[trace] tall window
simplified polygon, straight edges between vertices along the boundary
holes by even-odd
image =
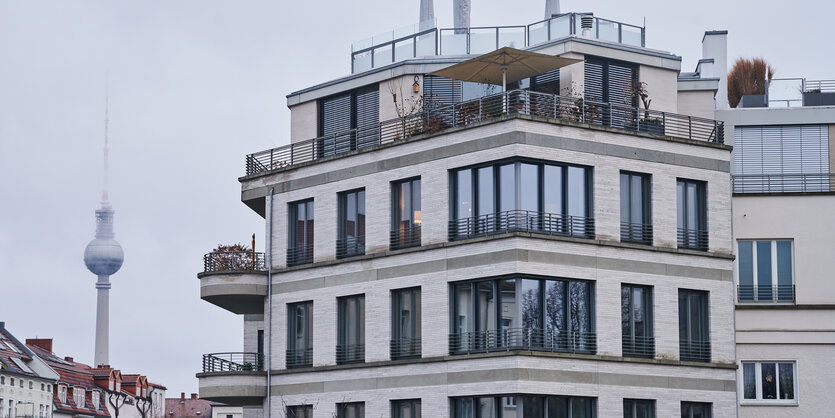
[[[287,418],[313,418],[313,405],[298,405],[296,406],[287,406],[286,410],[286,414]]]
[[[499,232],[520,231],[586,237],[594,237],[591,198],[591,170],[585,167],[527,162],[510,162],[465,168],[452,171],[453,196],[452,215],[449,228],[450,239],[463,238]]]
[[[687,248],[701,250],[708,250],[708,235],[706,213],[706,183],[701,181],[677,179],[677,211],[678,245],[681,248]]]
[[[622,348],[624,356],[635,357],[647,357],[652,358],[654,354],[654,346],[652,298],[652,288],[647,286],[630,285],[624,284],[621,291],[622,299]]]
[[[796,371],[795,362],[791,361],[773,362],[750,362],[742,361],[743,401],[757,401],[795,404],[797,399],[795,394],[796,382]]]
[[[76,406],[81,408],[85,408],[85,389],[77,387],[73,388],[73,401]]]
[[[594,310],[593,283],[585,281],[529,278],[525,277],[485,280],[452,284],[453,309],[451,322],[450,351],[454,354],[492,350],[496,348],[588,353],[596,352],[596,335],[594,331]]]
[[[337,403],[337,418],[364,418],[365,416],[364,402],[353,402],[349,403]]]
[[[67,393],[67,386],[63,385],[59,385],[58,388],[58,397],[61,403],[66,403]]]
[[[289,241],[287,253],[287,265],[295,265],[309,263],[313,262],[314,226],[314,203],[312,199],[307,201],[296,202],[289,204],[289,223],[290,227],[289,234]]]
[[[92,403],[94,408],[96,409],[100,409],[100,395],[98,391],[93,391],[92,394]]]
[[[313,350],[312,339],[312,333],[313,327],[312,323],[313,307],[313,301],[288,304],[287,343],[286,364],[288,368],[299,367],[308,367],[312,365],[312,354]]]
[[[655,418],[655,400],[635,399],[623,399],[624,410],[623,417],[626,418]]]
[[[339,205],[338,216],[338,234],[336,248],[336,254],[338,258],[364,254],[365,250],[365,190],[356,190],[338,194]]]
[[[393,214],[391,238],[391,248],[395,249],[421,245],[421,186],[420,179],[416,178],[393,183],[393,194],[392,198],[393,206]]]
[[[321,158],[351,151],[357,149],[377,145],[380,139],[379,122],[379,88],[376,84],[346,93],[319,100],[319,138],[317,142],[317,156]]]
[[[392,418],[421,418],[421,399],[413,399],[411,400],[397,400],[391,401]]]
[[[635,84],[638,80],[638,69],[636,64],[596,57],[586,56],[584,66],[584,96],[586,101],[609,103],[615,106],[611,108],[611,113],[607,112],[590,121],[594,123],[603,124],[605,119],[611,118],[611,125],[617,127],[624,127],[630,124],[635,115],[629,108],[637,105],[637,98],[632,93]]]
[[[703,291],[679,289],[679,322],[680,344],[680,360],[709,362],[711,358],[711,349],[709,329],[708,293]]]
[[[391,355],[392,359],[408,357],[420,357],[421,353],[421,292],[420,288],[410,288],[408,289],[401,289],[392,291],[392,328]]]
[[[516,395],[505,395],[503,396],[483,396],[454,398],[451,400],[453,413],[451,418],[511,418],[515,417],[554,418],[592,418],[596,416],[596,399],[585,397],[558,396]]]
[[[338,298],[338,317],[337,332],[338,338],[336,350],[336,360],[338,364],[354,362],[364,362],[365,312],[365,304],[364,295],[349,296]]]
[[[651,213],[651,190],[650,175],[621,171],[620,176],[620,202],[621,224],[621,241],[639,243],[651,245],[653,236]]]
[[[694,402],[681,401],[681,418],[712,418],[712,403]]]
[[[788,240],[739,240],[738,245],[738,276],[739,283],[738,296],[740,302],[750,301],[783,302],[789,302],[794,301],[794,290],[792,256],[792,241]]]

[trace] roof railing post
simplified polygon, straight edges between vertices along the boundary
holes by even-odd
[[[269,170],[270,170],[274,168],[274,152],[275,148],[271,148],[273,149],[270,149],[270,161]]]
[[[692,116],[688,116],[688,123],[689,135],[689,139],[692,140]]]

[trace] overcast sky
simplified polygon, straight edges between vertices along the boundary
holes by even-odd
[[[105,87],[109,78],[111,159],[110,194],[115,212],[115,232],[125,251],[124,267],[112,278],[110,362],[127,373],[141,373],[169,388],[169,396],[195,391],[202,353],[242,350],[242,318],[200,300],[197,274],[202,268],[202,255],[220,243],[249,242],[252,233],[257,234],[257,250],[263,251],[264,221],[239,201],[245,154],[288,143],[289,119],[285,96],[291,92],[350,73],[349,43],[417,21],[419,0],[298,1],[262,0],[97,0],[0,0],[0,269],[0,319],[18,337],[53,337],[55,352],[92,364],[95,321],[95,278],[82,263],[83,250],[94,234],[94,213],[101,196]],[[683,56],[683,70],[692,72],[701,53],[700,41],[705,30],[729,29],[729,60],[742,56],[765,56],[777,70],[776,77],[835,78],[831,54],[834,26],[822,18],[835,12],[831,2],[796,0],[791,2],[706,0],[699,2],[562,0],[562,11],[591,11],[601,17],[641,25],[646,16],[647,46]],[[545,0],[472,0],[472,26],[528,24],[542,19]],[[434,1],[440,27],[452,26],[452,0]]]

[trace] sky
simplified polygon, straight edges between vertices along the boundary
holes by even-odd
[[[418,21],[418,0],[375,0],[304,2],[272,0],[0,0],[0,267],[0,319],[17,338],[53,338],[56,354],[92,364],[95,327],[95,277],[83,266],[83,250],[94,234],[94,211],[101,200],[105,97],[109,95],[110,197],[115,213],[115,233],[125,252],[124,266],[111,278],[110,363],[126,373],[140,373],[168,388],[170,397],[197,391],[202,353],[242,350],[242,318],[199,299],[198,272],[202,271],[202,256],[219,244],[249,243],[254,232],[258,252],[264,249],[264,220],[240,202],[240,183],[246,154],[289,143],[288,93],[350,73],[350,43]],[[647,46],[682,56],[682,71],[693,71],[701,53],[703,31],[729,29],[728,58],[764,56],[776,70],[775,77],[835,78],[835,65],[826,42],[835,38],[835,27],[815,16],[832,16],[835,4],[811,0],[784,2],[758,0],[679,2],[664,0],[561,1],[562,11],[590,11],[603,18],[646,26]],[[529,24],[542,19],[545,0],[472,0],[472,26]],[[452,26],[452,0],[435,0],[435,11],[440,27]],[[787,4],[798,12],[785,13]]]

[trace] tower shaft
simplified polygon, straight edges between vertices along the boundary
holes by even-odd
[[[109,365],[109,291],[111,287],[108,275],[99,275],[96,285],[97,295],[96,331],[95,342],[94,363],[96,366],[103,365]]]

